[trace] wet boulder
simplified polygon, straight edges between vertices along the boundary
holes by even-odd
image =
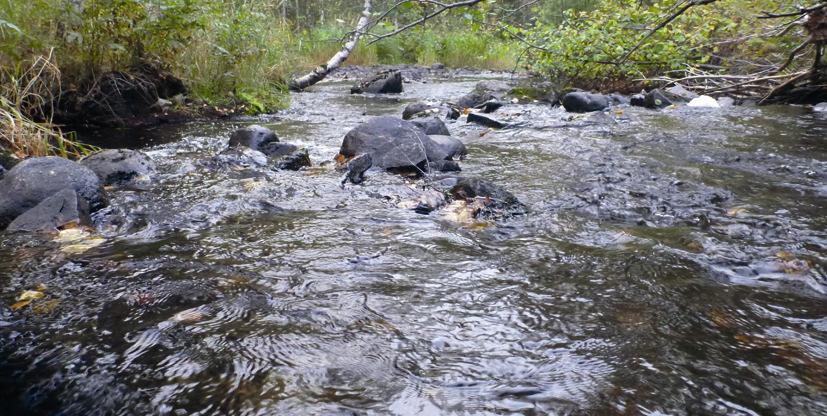
[[[281,142],[271,142],[261,147],[260,151],[264,154],[269,157],[278,157],[287,156],[293,154],[299,150],[297,146],[293,144]]]
[[[467,122],[481,125],[487,127],[497,129],[507,127],[507,123],[502,122],[493,118],[489,116],[476,113],[469,113],[467,118]]]
[[[268,145],[272,143],[278,143],[279,139],[275,132],[269,129],[259,125],[251,125],[234,131],[230,134],[229,147],[238,147],[243,146],[254,150],[261,151]]]
[[[0,166],[0,179],[2,179],[5,174],[6,170],[1,164]]]
[[[731,107],[735,105],[735,101],[733,98],[726,96],[722,96],[717,99],[717,101],[720,107]]]
[[[350,160],[347,165],[347,172],[342,181],[343,186],[348,181],[354,184],[361,184],[364,180],[364,173],[371,168],[373,164],[372,157],[368,154],[364,154],[357,156]]]
[[[78,225],[87,225],[91,224],[90,214],[88,205],[83,198],[79,198],[76,191],[72,189],[64,189],[45,199],[13,220],[6,229],[11,232],[53,232],[63,227],[71,224]]]
[[[76,191],[78,196],[89,206],[90,213],[102,208],[107,204],[101,181],[95,172],[79,163],[58,157],[39,157],[24,160],[6,173],[0,183],[0,229],[4,229],[12,220],[56,193],[65,189],[70,189]]]
[[[444,160],[455,159],[463,160],[468,152],[466,147],[463,142],[456,138],[446,135],[431,135],[430,138],[435,144],[437,146],[440,153],[445,155]]]
[[[140,151],[125,149],[109,149],[94,153],[82,159],[80,163],[94,172],[105,186],[118,186],[141,189],[145,188],[150,182],[152,177],[155,173],[155,166],[152,160],[147,155]]]
[[[440,151],[439,146],[419,128],[411,122],[392,117],[377,117],[356,127],[346,134],[340,149],[340,155],[346,159],[363,154],[367,154],[371,156],[373,166],[385,169],[420,167],[424,162],[445,159],[446,155]]]
[[[426,135],[442,135],[449,136],[450,132],[444,122],[438,118],[434,117],[432,118],[417,120],[412,121],[412,123],[422,130]]]
[[[351,93],[356,94],[369,93],[378,94],[403,93],[403,80],[401,72],[397,71],[383,71],[365,80],[358,85],[351,88]]]
[[[640,93],[642,94],[635,94],[630,97],[630,106],[645,107],[646,105],[646,99],[645,94]]]
[[[407,105],[403,111],[402,118],[405,120],[409,120],[416,117],[427,116],[434,113],[434,112],[438,111],[438,106],[434,105],[424,102],[416,102]]]
[[[285,170],[290,170],[297,171],[304,167],[308,167],[312,166],[308,151],[305,149],[301,149],[283,158],[277,165],[278,169]]]
[[[671,100],[659,89],[655,89],[645,94],[644,106],[651,109],[661,109],[669,106],[673,104]]]
[[[813,112],[822,113],[827,113],[827,102],[821,102],[823,103],[816,104],[813,108]]]
[[[479,110],[483,113],[492,113],[494,112],[503,106],[503,103],[496,99],[492,99],[474,108]]]
[[[610,106],[610,99],[606,96],[601,94],[597,94],[579,91],[567,93],[562,99],[562,103],[566,111],[574,113],[582,113],[598,111],[602,111]]]

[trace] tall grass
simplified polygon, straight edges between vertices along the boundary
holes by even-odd
[[[54,103],[54,93],[60,90],[60,71],[50,55],[35,57],[31,63],[13,68],[4,68],[0,74],[0,144],[17,157],[59,155],[57,156],[77,158],[96,150],[93,146],[85,145],[72,140],[51,122],[50,106]],[[42,121],[36,121],[31,117],[39,117]]]

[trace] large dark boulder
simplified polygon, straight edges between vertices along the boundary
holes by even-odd
[[[411,121],[412,123],[422,130],[426,135],[444,135],[449,136],[450,132],[447,127],[443,121],[435,117],[431,118]]]
[[[2,179],[6,172],[5,166],[4,168],[3,165],[0,165],[0,179]]]
[[[107,205],[101,182],[95,172],[79,163],[58,157],[40,157],[26,159],[7,172],[0,182],[0,229],[4,229],[12,220],[56,193],[65,189],[70,189],[76,191],[79,197],[87,203],[91,213]]]
[[[362,154],[370,154],[373,166],[385,169],[420,167],[426,166],[423,162],[441,160],[448,158],[441,148],[419,128],[411,122],[392,117],[377,117],[356,127],[346,134],[340,150],[340,155],[347,159]]]
[[[645,94],[645,101],[644,106],[651,109],[659,109],[667,107],[673,104],[671,100],[659,89],[655,89]]]
[[[275,132],[267,128],[257,125],[251,125],[234,131],[230,134],[229,147],[237,147],[241,146],[250,148],[254,150],[262,151],[265,146],[270,144],[279,142],[279,139]]]
[[[611,102],[609,98],[604,95],[578,91],[574,92],[571,92],[565,95],[562,100],[562,103],[566,111],[574,113],[584,113],[588,112],[601,111],[609,107]]]
[[[126,149],[110,149],[94,153],[82,159],[79,163],[95,172],[104,186],[120,186],[141,189],[148,185],[151,178],[155,173],[155,165],[147,155],[139,151]]]
[[[456,158],[462,160],[468,154],[467,149],[463,142],[456,138],[446,135],[431,135],[430,138],[439,148],[441,153],[447,154],[446,160]]]
[[[70,189],[59,191],[17,217],[9,225],[6,231],[16,232],[56,231],[60,228],[70,224],[81,225],[89,225],[91,222],[88,204],[83,198],[79,198],[75,190]]]
[[[403,81],[401,72],[397,71],[383,71],[364,81],[358,85],[351,88],[351,94],[372,93],[376,94],[403,93]]]

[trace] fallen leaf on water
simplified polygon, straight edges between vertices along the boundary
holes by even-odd
[[[25,291],[19,296],[17,300],[20,301],[24,301],[29,300],[29,301],[43,298],[46,295],[42,292],[37,290],[29,290]]]
[[[726,214],[731,217],[736,217],[747,212],[746,208],[742,207],[736,207],[729,209]]]
[[[81,254],[106,242],[103,238],[95,236],[88,230],[83,228],[73,228],[61,230],[55,240],[55,241],[66,245],[61,248],[61,251],[68,254]]]
[[[21,293],[18,297],[16,302],[11,307],[12,310],[18,310],[25,307],[33,302],[34,300],[41,299],[45,296],[42,291],[34,290],[28,290]]]
[[[793,253],[786,251],[781,251],[777,253],[776,252],[776,257],[784,261],[791,261],[795,260],[795,256]]]
[[[199,308],[193,308],[178,313],[173,316],[172,321],[180,323],[195,323],[201,321],[209,315],[206,312]]]

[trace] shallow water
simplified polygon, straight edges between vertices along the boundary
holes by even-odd
[[[96,217],[98,240],[86,246],[0,234],[0,279],[5,306],[0,309],[0,405],[6,414],[402,414],[629,414],[798,415],[827,413],[827,284],[826,274],[827,120],[795,107],[678,108],[657,112],[634,108],[576,117],[538,103],[506,106],[495,115],[516,125],[497,132],[455,121],[448,128],[470,148],[462,174],[483,177],[513,192],[528,208],[530,214],[498,222],[466,225],[400,208],[397,202],[417,195],[422,183],[371,170],[364,185],[339,187],[340,174],[329,165],[348,129],[376,115],[399,115],[407,103],[423,99],[449,99],[461,96],[487,75],[406,85],[408,92],[398,97],[350,96],[347,82],[325,83],[313,92],[294,95],[292,109],[274,116],[223,123],[198,123],[136,133],[162,172],[150,192],[112,191],[110,207]],[[272,127],[286,141],[307,147],[316,166],[306,171],[210,170],[199,163],[224,148],[231,129],[254,122]],[[8,307],[21,292],[43,285],[46,296],[15,312]],[[122,132],[110,132],[101,143],[117,143]]]

